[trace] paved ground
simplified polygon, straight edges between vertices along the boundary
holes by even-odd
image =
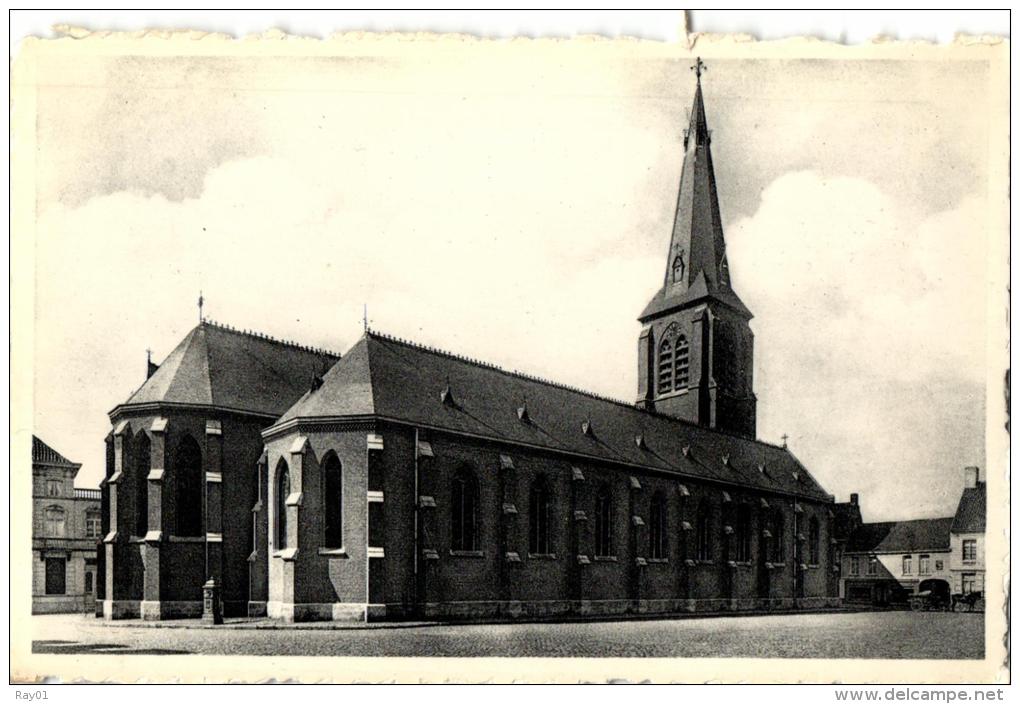
[[[185,654],[390,656],[587,657],[791,657],[814,658],[904,658],[946,659],[983,657],[983,616],[969,613],[893,612],[806,614],[670,620],[496,625],[452,625],[420,624],[409,626],[302,630],[239,628],[158,628],[109,625],[85,615],[35,616],[34,653]]]

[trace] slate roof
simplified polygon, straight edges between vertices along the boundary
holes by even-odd
[[[948,551],[950,547],[950,528],[954,519],[951,517],[863,524],[851,534],[845,552],[888,553],[906,553],[924,551]]]
[[[662,314],[706,298],[713,298],[729,306],[748,319],[753,316],[731,287],[727,261],[722,222],[710,145],[711,140],[706,117],[700,78],[696,88],[689,126],[685,134],[685,154],[678,192],[664,283],[638,318],[643,322]],[[686,267],[682,278],[674,282],[672,272],[674,259],[678,256],[685,257]]]
[[[281,341],[255,333],[241,331],[209,321],[203,321],[185,337],[146,381],[119,409],[125,406],[153,403],[171,403],[206,405],[275,416],[279,416],[312,385],[313,376],[324,374],[339,358],[338,354]]]
[[[80,465],[68,459],[52,448],[33,434],[32,441],[32,462],[40,464],[61,465],[72,467],[79,467]]]
[[[847,502],[845,503],[837,503],[832,506],[832,511],[834,516],[833,525],[833,538],[840,541],[848,541],[855,528],[862,524],[862,520],[859,505],[853,503]]]
[[[344,417],[375,416],[429,428],[629,464],[829,502],[829,497],[787,448],[708,429],[596,395],[368,331],[324,377],[322,387],[304,394],[265,434],[271,434],[281,425],[299,419],[334,419]],[[521,421],[517,410],[526,403],[529,421]],[[440,399],[448,384],[453,403],[447,404]],[[591,423],[591,435],[581,431],[586,420]]]
[[[952,533],[985,533],[986,503],[986,482],[978,482],[976,488],[964,488],[951,528]]]

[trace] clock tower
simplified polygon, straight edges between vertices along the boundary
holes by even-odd
[[[753,438],[756,432],[756,399],[753,389],[753,335],[749,323],[753,316],[733,289],[728,266],[710,146],[712,135],[708,128],[700,80],[705,68],[699,57],[695,65],[696,89],[689,124],[683,135],[685,153],[663,284],[640,315],[638,407],[709,427]]]

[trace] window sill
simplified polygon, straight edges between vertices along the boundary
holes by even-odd
[[[751,567],[753,563],[750,561],[739,561],[733,561],[734,567]]]
[[[451,557],[474,558],[484,558],[486,554],[482,551],[474,550],[450,550],[449,553]]]
[[[672,398],[686,395],[690,392],[688,388],[685,388],[678,391],[674,390],[666,393],[657,395],[655,400],[660,400]]]
[[[322,556],[337,557],[347,558],[349,556],[344,548],[318,548],[318,554]]]
[[[557,560],[557,555],[553,553],[528,553],[528,560]]]
[[[668,558],[646,558],[647,564],[668,564],[669,561]]]
[[[597,555],[593,557],[595,562],[616,562],[618,561],[616,556],[603,556]]]

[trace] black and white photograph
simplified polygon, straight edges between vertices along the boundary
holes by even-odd
[[[603,37],[493,39],[454,34],[360,33],[317,39],[271,32],[241,40],[192,32],[107,33],[69,29],[52,39],[23,39],[11,67],[11,681],[197,682],[318,681],[366,681],[556,681],[1008,683],[1009,39],[963,36],[952,43],[753,41],[691,35],[682,43]]]

